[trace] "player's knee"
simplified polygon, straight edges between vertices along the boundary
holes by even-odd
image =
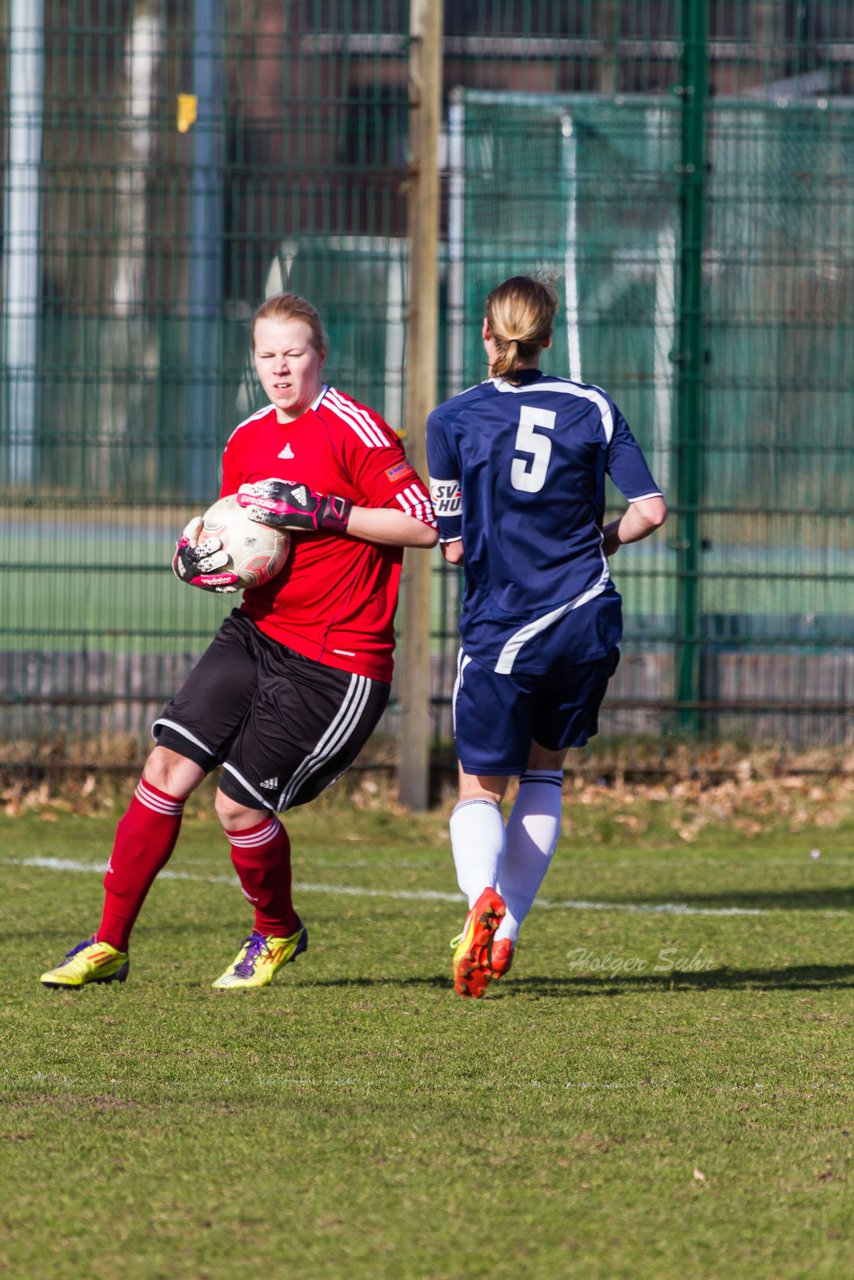
[[[533,740],[529,755],[528,768],[536,770],[559,771],[563,769],[568,749],[553,749],[547,748]]]
[[[226,831],[236,831],[248,826],[256,824],[263,815],[256,810],[249,808],[227,795],[222,790],[217,789],[215,800],[215,809],[221,824]]]
[[[465,773],[460,765],[459,774],[459,801],[478,800],[487,800],[499,806],[507,789],[509,777],[480,775]]]
[[[146,762],[143,771],[143,778],[154,787],[168,795],[184,800],[198,786],[205,776],[204,770],[192,761],[165,747],[158,746],[153,749]]]

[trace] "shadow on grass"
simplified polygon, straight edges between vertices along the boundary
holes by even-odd
[[[834,965],[803,965],[769,969],[737,969],[724,966],[702,972],[673,971],[668,973],[605,975],[575,975],[571,977],[552,977],[537,975],[519,978],[503,988],[507,995],[619,995],[642,991],[674,991],[742,989],[772,990],[817,990],[854,988],[854,964]]]
[[[416,989],[421,988],[452,989],[452,982],[448,973],[431,975],[398,977],[357,977],[309,980],[301,985],[326,989],[343,988],[362,988],[366,989],[387,988],[399,988]]]
[[[564,996],[594,997],[622,995],[639,992],[733,989],[782,990],[819,990],[854,987],[854,964],[837,966],[815,965],[790,966],[778,969],[736,969],[721,967],[698,973],[676,971],[665,974],[594,975],[509,977],[500,983],[493,983],[489,989],[489,999],[499,996]],[[452,989],[448,974],[411,977],[356,977],[320,980],[303,984],[322,988],[376,988],[383,987]]]
[[[537,999],[596,998],[622,996],[641,993],[687,993],[693,991],[731,990],[784,991],[816,991],[854,988],[854,964],[837,966],[815,965],[792,966],[778,969],[737,969],[721,967],[699,973],[676,971],[671,973],[603,975],[594,974],[510,976],[501,982],[490,984],[486,1000],[529,997]],[[429,989],[453,994],[452,981],[447,973],[415,976],[350,977],[315,979],[304,975],[294,983],[302,990],[361,990],[398,989],[414,992]],[[174,987],[193,992],[209,985],[194,978],[176,981]],[[257,999],[277,993],[280,983],[249,994]],[[48,993],[56,998],[77,994],[82,989],[68,988]],[[114,992],[123,990],[120,984],[107,984],[99,990]],[[464,1001],[461,1003],[477,1005],[480,1001]],[[215,992],[217,999],[223,998],[223,992]]]

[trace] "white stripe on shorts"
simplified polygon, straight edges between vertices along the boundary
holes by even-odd
[[[456,737],[456,709],[458,694],[463,685],[465,667],[471,662],[471,658],[465,655],[463,648],[459,648],[457,658],[457,673],[452,692],[452,732]]]
[[[156,743],[157,737],[154,731],[158,726],[166,727],[181,735],[199,747],[208,755],[215,760],[215,754],[211,747],[180,724],[167,718],[160,717],[153,722],[151,733]]]
[[[229,772],[236,778],[243,788],[259,802],[259,808],[275,810],[276,806],[270,799],[262,794],[252,786],[242,773],[227,761],[223,763],[223,770]]]
[[[294,772],[288,785],[279,797],[278,809],[282,810],[289,806],[300,787],[332,757],[358,728],[361,717],[368,702],[373,682],[368,677],[353,675],[337,714],[322,737],[311,752]]]

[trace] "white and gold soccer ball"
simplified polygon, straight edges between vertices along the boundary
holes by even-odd
[[[235,495],[229,495],[216,501],[204,515],[202,529],[199,535],[199,543],[213,536],[221,540],[223,549],[229,555],[229,562],[222,568],[234,571],[238,576],[238,585],[244,589],[250,589],[266,584],[280,572],[287,562],[291,548],[291,537],[287,530],[277,529],[251,520]]]

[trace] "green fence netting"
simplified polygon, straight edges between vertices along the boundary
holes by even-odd
[[[483,361],[477,322],[491,284],[518,270],[542,275],[556,283],[564,305],[544,367],[609,389],[636,431],[674,511],[667,537],[644,543],[614,565],[628,605],[628,658],[617,681],[629,702],[655,688],[662,708],[673,697],[673,651],[679,640],[698,650],[703,722],[726,732],[773,734],[810,700],[822,703],[807,731],[825,742],[843,738],[851,688],[851,527],[854,396],[843,371],[854,313],[851,274],[854,210],[849,201],[854,115],[848,106],[820,103],[752,106],[717,100],[707,114],[707,228],[703,254],[704,366],[702,423],[679,423],[676,404],[680,211],[680,104],[636,96],[617,102],[594,98],[459,91],[450,108],[451,206],[449,248],[450,383],[457,390],[481,374]],[[700,455],[701,490],[696,506],[702,550],[697,599],[687,634],[679,635],[677,600],[685,585],[676,553],[686,509],[675,475],[675,451],[686,434]],[[644,708],[620,717],[626,729],[649,722]]]
[[[603,714],[603,739],[729,741],[784,750],[851,745],[854,680],[852,560],[854,261],[854,10],[841,0],[730,4],[627,0],[559,5],[520,0],[514,4],[445,6],[440,263],[440,398],[484,376],[478,325],[486,292],[508,273],[539,272],[556,282],[562,305],[548,369],[602,385],[616,398],[643,445],[672,508],[665,531],[614,562],[628,615],[623,660]],[[0,17],[0,99],[4,107],[0,440],[0,713],[6,762],[139,760],[150,720],[205,644],[225,606],[213,597],[180,589],[167,569],[175,532],[217,492],[219,454],[230,430],[260,403],[247,358],[247,321],[264,294],[286,286],[314,299],[330,331],[330,377],[409,434],[420,425],[404,422],[408,303],[407,180],[409,4],[371,2],[313,3],[9,0]],[[448,740],[459,580],[434,557],[432,659],[434,736]],[[686,151],[686,112],[699,112],[704,158],[698,169]],[[685,332],[696,334],[693,411],[685,415]],[[710,93],[691,81],[699,13]],[[702,212],[702,246],[686,245],[686,201]],[[686,314],[685,272],[696,266],[701,300]],[[384,727],[398,731],[394,701]]]

